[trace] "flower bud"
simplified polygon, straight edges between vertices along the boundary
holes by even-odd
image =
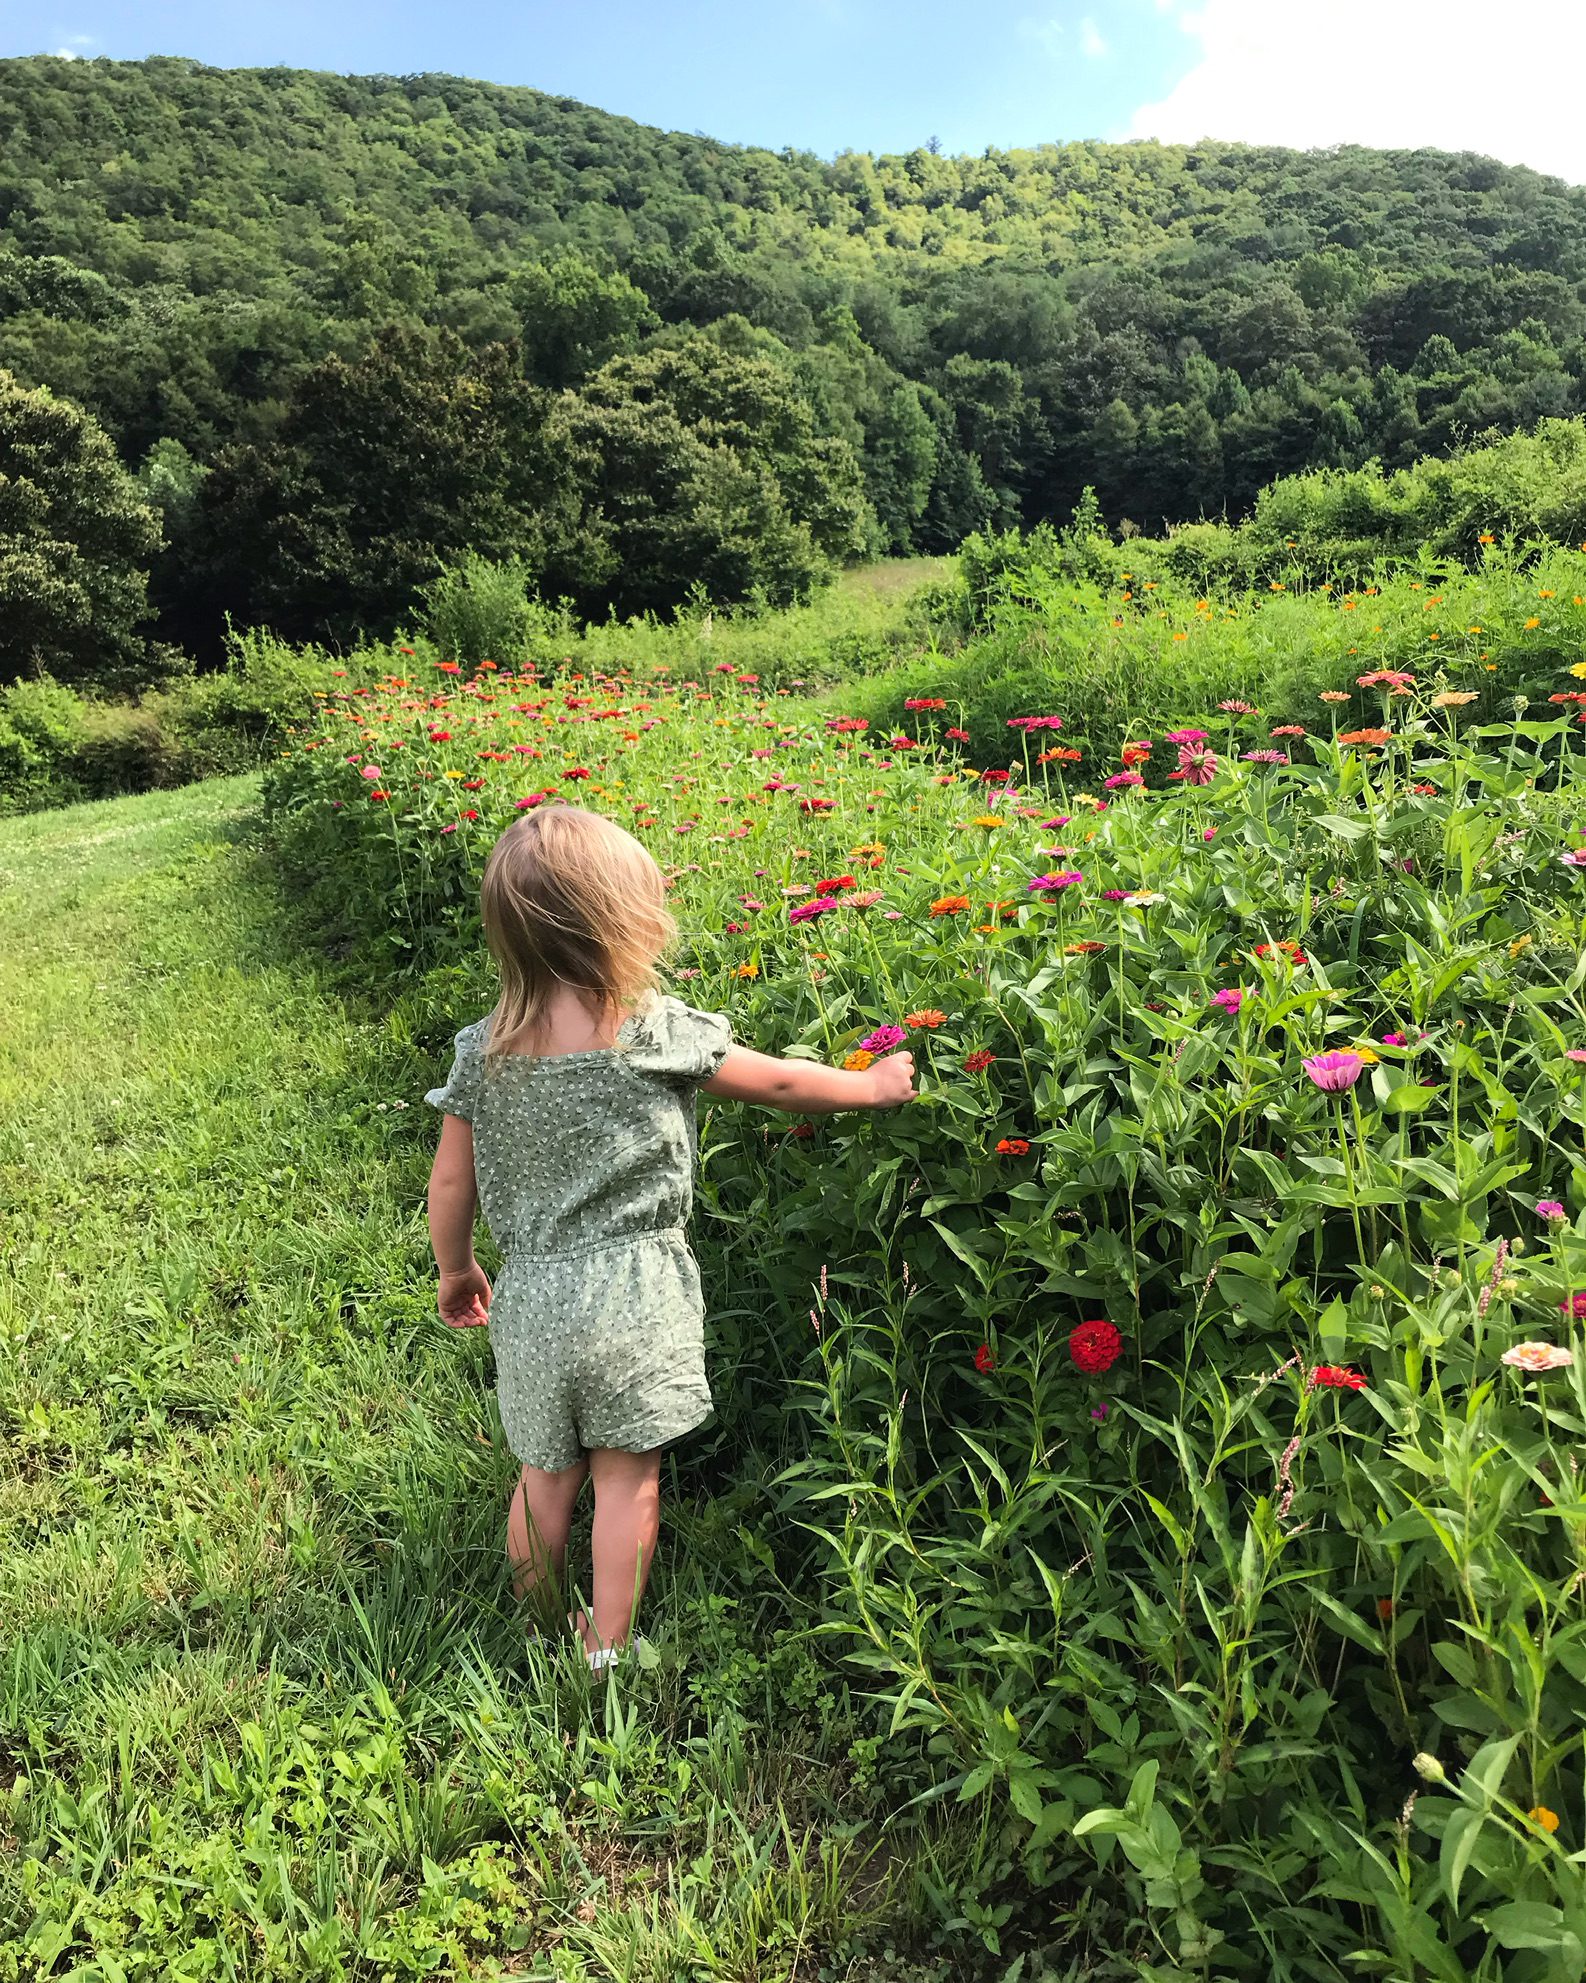
[[[1436,1756],[1424,1751],[1416,1754],[1413,1759],[1413,1766],[1418,1775],[1425,1781],[1436,1784],[1447,1782],[1446,1773],[1442,1764]]]

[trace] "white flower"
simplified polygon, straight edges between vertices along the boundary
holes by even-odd
[[[1165,894],[1157,891],[1138,891],[1126,895],[1124,899],[1125,906],[1143,907],[1158,904],[1166,900]]]

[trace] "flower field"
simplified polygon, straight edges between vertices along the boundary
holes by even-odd
[[[944,1881],[945,1903],[992,1950],[1082,1950],[1094,1976],[1558,1979],[1585,1970],[1586,1503],[1577,1474],[1586,1421],[1586,825],[1581,774],[1586,687],[1563,669],[1546,720],[1473,721],[1477,691],[1348,661],[1302,721],[1275,722],[1242,697],[1093,755],[1079,711],[1033,709],[1006,726],[1004,762],[965,759],[968,713],[939,696],[911,695],[894,730],[730,671],[705,678],[466,673],[420,647],[325,676],[319,710],[269,774],[266,807],[284,869],[437,1065],[449,1033],[489,1004],[473,897],[485,852],[520,810],[569,802],[606,810],[646,841],[669,875],[684,938],[671,965],[680,996],[728,1014],[745,1044],[853,1065],[907,1041],[920,1064],[920,1101],[897,1116],[792,1123],[724,1104],[705,1114],[699,1248],[711,1298],[719,1435],[690,1462],[704,1479],[764,1482],[776,1513],[765,1577],[797,1593],[835,1661],[870,1694],[897,1806],[945,1796],[971,1809],[976,1845]]]

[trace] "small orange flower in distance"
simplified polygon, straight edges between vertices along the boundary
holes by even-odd
[[[1539,1805],[1530,1810],[1527,1814],[1530,1820],[1550,1835],[1558,1831],[1560,1823],[1558,1815],[1546,1806]]]
[[[1066,946],[1066,954],[1086,956],[1099,954],[1105,951],[1107,947],[1105,943],[1097,940],[1079,940]]]
[[[996,1144],[996,1154],[1008,1156],[1022,1156],[1028,1153],[1030,1145],[1026,1139],[1018,1138],[1003,1138]]]
[[[1533,616],[1525,619],[1524,626],[1524,630],[1533,630],[1540,626],[1539,617]]]
[[[1149,759],[1153,747],[1150,741],[1137,741],[1124,744],[1121,754],[1123,766],[1127,769],[1132,769]]]
[[[1478,542],[1483,545],[1490,545],[1496,541],[1493,533],[1489,532],[1482,532],[1478,538]]]
[[[856,1049],[847,1056],[842,1064],[847,1071],[864,1071],[872,1065],[875,1056],[864,1049]]]
[[[756,979],[759,975],[759,966],[751,961],[746,961],[739,964],[735,970],[735,975],[741,979]]]
[[[1338,691],[1322,691],[1318,698],[1325,703],[1343,703],[1349,700],[1348,692]]]
[[[1338,740],[1341,744],[1375,746],[1385,745],[1390,739],[1391,732],[1378,728],[1364,728],[1340,734]]]
[[[931,902],[929,914],[934,917],[940,917],[962,913],[970,907],[970,901],[966,895],[949,895]]]
[[[934,1029],[946,1021],[946,1013],[933,1007],[905,1014],[903,1024],[910,1029]]]

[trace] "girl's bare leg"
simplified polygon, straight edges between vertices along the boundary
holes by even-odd
[[[612,1449],[598,1449],[589,1454],[589,1471],[596,1491],[593,1530],[593,1617],[585,1625],[588,1650],[624,1647],[628,1640],[636,1607],[645,1587],[658,1534],[660,1514],[659,1480],[660,1452],[633,1453]]]
[[[582,1458],[571,1467],[554,1473],[524,1465],[510,1503],[507,1527],[507,1554],[511,1565],[514,1595],[526,1602],[541,1601],[553,1606],[564,1579],[568,1541],[573,1511],[590,1465]]]

